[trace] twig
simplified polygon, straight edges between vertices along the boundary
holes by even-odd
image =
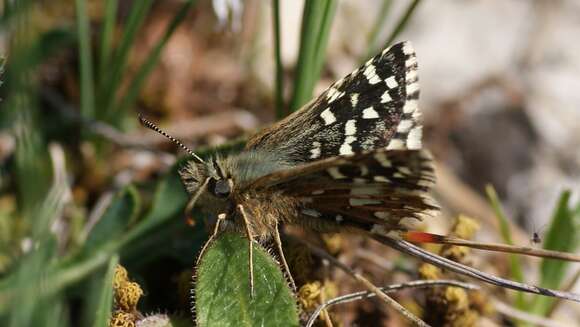
[[[329,254],[324,250],[300,238],[291,237],[296,241],[306,246],[316,255],[329,261],[336,266],[361,283],[366,289],[375,294],[384,302],[389,305],[406,318],[415,326],[420,326],[425,327],[429,325],[414,315],[385,293],[378,287],[373,284],[367,279]]]
[[[120,146],[125,147],[145,148],[148,146],[145,143],[137,139],[133,139],[129,137],[124,133],[109,125],[101,122],[83,117],[78,112],[73,106],[69,104],[57,93],[49,89],[45,88],[41,90],[41,96],[65,118],[75,123],[77,123],[85,127],[91,132],[102,137],[111,142]]]
[[[417,243],[425,243],[444,244],[467,247],[475,249],[498,252],[519,254],[538,257],[576,262],[580,262],[580,256],[572,253],[528,247],[506,244],[483,242],[478,242],[464,239],[429,233],[421,232],[409,232],[405,234],[405,239],[414,242],[413,239],[418,236],[421,240],[418,240]]]
[[[489,284],[524,292],[559,298],[580,302],[580,294],[555,290],[517,282],[499,277],[436,255],[425,250],[406,241],[379,234],[372,234],[372,237],[376,240],[403,253],[416,257],[423,261],[448,270],[483,281]]]
[[[554,327],[561,327],[570,326],[567,324],[563,324],[556,321],[550,319],[525,312],[517,309],[496,299],[494,301],[494,306],[497,311],[507,316],[523,321],[531,323],[535,326]]]
[[[573,277],[570,279],[562,289],[566,291],[568,291],[572,290],[580,278],[580,270],[577,270]],[[554,301],[550,307],[548,313],[547,311],[546,317],[550,317],[562,302],[562,299],[559,298]]]
[[[426,288],[436,286],[453,286],[471,290],[478,290],[481,288],[477,285],[451,280],[417,280],[409,282],[391,285],[378,288],[385,293],[392,293],[403,289],[412,288]],[[333,305],[346,303],[369,298],[376,296],[375,292],[361,291],[337,297],[326,302],[318,306],[307,322],[306,327],[311,327],[322,311]]]

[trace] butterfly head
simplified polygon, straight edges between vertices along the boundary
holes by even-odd
[[[187,211],[189,212],[200,197],[205,198],[204,208],[213,208],[223,213],[232,206],[229,200],[234,187],[233,183],[232,174],[228,172],[224,168],[223,160],[219,158],[212,158],[206,162],[202,159],[184,144],[167,133],[141,115],[139,115],[139,119],[142,125],[159,133],[170,140],[189,154],[193,159],[186,164],[179,172],[183,183],[192,197],[188,205]]]
[[[182,181],[191,198],[187,210],[190,211],[196,203],[203,203],[203,209],[216,214],[229,212],[233,206],[231,198],[234,191],[234,180],[229,172],[224,168],[223,161],[219,158],[212,158],[204,162],[190,161],[178,171]]]

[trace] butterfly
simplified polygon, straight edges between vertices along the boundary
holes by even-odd
[[[289,116],[249,138],[242,152],[225,156],[218,155],[203,160],[179,141],[166,134],[151,122],[140,116],[142,124],[166,136],[189,153],[192,158],[179,171],[183,183],[190,196],[186,211],[190,212],[195,207],[216,221],[212,234],[201,251],[197,261],[222,230],[232,230],[247,234],[249,245],[249,261],[250,291],[253,292],[252,242],[273,241],[290,284],[295,287],[282,247],[280,229],[281,224],[297,225],[318,232],[346,231],[364,233],[389,246],[433,264],[491,283],[538,294],[553,294],[557,292],[509,281],[481,272],[430,253],[405,241],[401,236],[423,220],[437,215],[439,208],[428,192],[436,182],[431,154],[422,148],[422,131],[416,54],[410,42],[401,42],[384,50],[348,75],[333,84],[320,95]]]

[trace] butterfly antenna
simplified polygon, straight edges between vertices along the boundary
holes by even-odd
[[[166,133],[153,123],[145,118],[142,114],[139,113],[138,116],[140,123],[144,126],[150,129],[155,131],[164,136],[170,140],[181,148],[194,158],[194,159],[200,163],[204,162],[201,158],[190,149],[187,147],[180,141]]]

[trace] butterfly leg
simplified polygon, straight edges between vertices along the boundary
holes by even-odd
[[[250,227],[249,221],[247,217],[243,206],[240,203],[237,207],[244,221],[247,237],[249,241],[249,274],[250,282],[249,280],[250,288],[250,294],[253,299],[254,293],[254,281],[253,258],[253,236]]]
[[[196,264],[197,265],[199,265],[199,262],[206,251],[208,246],[214,241],[219,231],[219,228],[221,224],[225,219],[226,217],[226,213],[222,213],[218,215],[216,223],[212,234],[202,248],[197,259]]]
[[[195,225],[195,221],[191,214],[191,212],[199,197],[205,190],[209,182],[209,178],[206,178],[199,189],[198,190],[187,203],[185,210],[186,223],[192,227]],[[219,215],[218,218],[219,220]]]
[[[295,293],[297,290],[296,285],[291,273],[287,262],[283,251],[281,239],[278,225],[277,224],[275,229],[274,236],[274,241],[275,243],[283,265],[283,267],[289,279],[292,288]]]

